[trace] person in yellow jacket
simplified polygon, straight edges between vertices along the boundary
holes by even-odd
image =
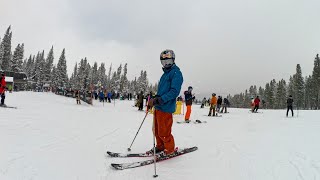
[[[215,113],[217,102],[217,98],[215,93],[213,93],[212,96],[210,104],[210,108],[208,116],[211,116],[211,112],[213,112],[212,116],[215,116],[217,114]]]

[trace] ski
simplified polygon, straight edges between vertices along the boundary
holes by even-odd
[[[190,121],[188,122],[184,121],[177,121],[178,124],[184,124],[182,123],[188,124],[192,122]]]
[[[11,106],[0,106],[2,108],[8,108],[17,109],[17,107]]]
[[[218,115],[212,116],[205,115],[203,116],[210,117],[222,117],[222,115]]]
[[[122,158],[127,157],[149,157],[153,156],[153,154],[141,153],[118,153],[107,151],[107,154],[111,157],[118,157]]]
[[[207,123],[207,121],[203,121],[197,120],[192,123],[196,124]]]
[[[117,170],[121,170],[133,168],[149,165],[154,163],[154,159],[149,159],[151,160],[139,161],[141,162],[125,163],[119,163],[121,164],[112,163],[111,166]],[[156,158],[156,162],[158,162],[162,161],[186,154],[197,150],[199,148],[195,147],[190,147],[192,148],[188,148],[180,150],[179,150],[173,154],[168,156],[163,156],[157,155]]]

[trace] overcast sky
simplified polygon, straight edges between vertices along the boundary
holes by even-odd
[[[192,85],[196,94],[210,93],[215,92],[219,94],[236,93],[244,90],[253,84],[264,86],[266,82],[274,78],[278,80],[282,78],[288,79],[295,71],[295,65],[300,62],[304,76],[309,75],[313,67],[313,60],[316,54],[320,52],[320,0],[314,0],[179,0],[130,0],[124,1],[115,0],[0,0],[0,36],[2,37],[7,27],[12,24],[13,38],[13,48],[19,43],[25,43],[25,55],[34,54],[43,49],[47,52],[54,45],[56,64],[63,48],[66,48],[68,72],[70,76],[75,63],[85,56],[92,65],[94,61],[106,63],[107,67],[113,62],[114,67],[122,63],[128,63],[129,79],[139,75],[141,69],[147,70],[150,82],[157,82],[162,73],[159,57],[160,52],[165,49],[173,49],[176,54],[176,64],[180,67],[184,77],[183,89]]]

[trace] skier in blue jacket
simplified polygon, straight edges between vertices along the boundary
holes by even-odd
[[[166,155],[169,155],[175,152],[175,145],[174,138],[171,133],[172,126],[173,122],[173,114],[176,108],[176,100],[181,91],[181,87],[183,82],[183,77],[181,72],[179,68],[175,63],[175,53],[171,50],[163,50],[160,55],[160,60],[163,67],[164,72],[159,81],[157,94],[154,98],[149,101],[149,107],[155,107],[154,116],[154,125],[153,129],[156,139],[156,153],[162,152]],[[146,153],[153,153],[154,149],[153,148]]]

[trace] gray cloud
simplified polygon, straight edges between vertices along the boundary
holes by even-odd
[[[312,71],[314,55],[320,50],[320,25],[318,21],[320,14],[318,1],[296,1],[282,0],[258,1],[250,0],[210,1],[206,0],[192,1],[150,1],[146,0],[130,1],[111,1],[95,0],[91,1],[75,0],[62,0],[50,1],[32,0],[26,1],[13,0],[5,2],[6,6],[0,6],[0,36],[8,25],[12,23],[14,34],[14,43],[24,42],[27,53],[35,53],[45,47],[47,51],[54,44],[56,61],[63,47],[67,48],[68,71],[71,72],[75,62],[84,57],[88,57],[89,61],[105,62],[108,66],[111,62],[116,65],[127,62],[129,66],[129,76],[139,75],[141,69],[147,70],[151,81],[156,82],[162,73],[159,58],[161,50],[168,48],[176,52],[176,62],[183,72],[185,81],[184,88],[190,85],[194,86],[194,91],[209,94],[213,92],[224,94],[242,91],[252,84],[263,85],[273,78],[287,78],[294,73],[296,64],[301,63],[304,76]]]

